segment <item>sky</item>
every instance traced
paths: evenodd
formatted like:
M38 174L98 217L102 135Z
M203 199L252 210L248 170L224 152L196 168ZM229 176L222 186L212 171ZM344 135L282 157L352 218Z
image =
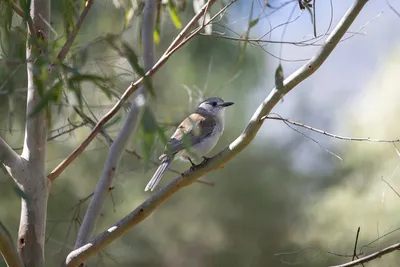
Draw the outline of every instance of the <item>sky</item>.
M285 97L283 102L279 103L273 111L284 117L333 132L343 129L339 120L343 120L343 110L357 100L387 62L393 52L400 45L400 32L395 30L396 25L400 25L400 17L393 12L388 5L387 1L379 0L370 0L363 9L351 27L344 41L340 43L321 67L310 77L300 84ZM320 46L312 46L304 47L292 45L270 44L265 47L265 57L259 60L266 60L268 67L267 72L261 71L257 74L264 78L248 101L248 118L274 86L274 74L278 64L282 64L286 78L315 54ZM297 19L286 27L278 27L263 39L269 40L282 40L282 33L284 41L302 41L313 37L313 30L310 16L306 10L302 14L298 7L297 0L279 11L260 21L251 33L252 37L259 37L265 34L271 28L291 20ZM333 29L354 1L335 1L317 1L316 14L317 35L329 32ZM280 122L268 122L260 132L261 136L275 139L279 142L285 143L290 141L295 133ZM297 150L293 157L305 159L297 161L299 166L311 166L304 161L313 161L314 156L320 154L321 148L309 143L304 147ZM249 9L241 9L241 15L238 20L232 23L239 32L245 32L249 18ZM253 14L261 14L260 4L261 0L255 0L254 5L258 9ZM400 2L391 0L390 4L400 12ZM270 3L277 7L283 0L276 0ZM328 147L332 140L327 140L323 145ZM267 14L272 11L264 10Z

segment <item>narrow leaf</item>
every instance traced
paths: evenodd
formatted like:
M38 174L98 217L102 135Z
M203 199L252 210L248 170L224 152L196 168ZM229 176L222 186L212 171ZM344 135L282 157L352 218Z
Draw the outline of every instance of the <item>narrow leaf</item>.
M122 118L119 114L119 116L116 116L111 120L103 126L103 128L104 130L110 127L111 127L120 121L121 121L121 117Z
M282 92L283 92L283 82L284 78L283 69L281 64L280 63L277 69L276 68L275 77L275 85L277 89L278 90Z
M259 18L257 18L253 20L249 23L249 28L251 28L255 26L255 24L256 26L259 21Z
M145 72L141 66L139 65L138 58L135 52L131 49L127 43L123 42L122 43L122 47L123 45L124 52L128 60L128 61L137 74L138 74L143 77L144 77L144 83L147 88L151 94L152 95L154 96L155 94L150 80L149 77L145 76L146 73Z
M174 25L177 29L181 29L182 27L182 23L180 19L178 14L178 10L173 2L174 1L170 1L172 0L168 1L168 6L170 17Z
M149 166L149 160L155 143L157 132L157 124L154 115L151 110L147 105L144 109L144 110L141 127L142 129L143 136L142 140L143 154L143 161L145 170L147 170Z

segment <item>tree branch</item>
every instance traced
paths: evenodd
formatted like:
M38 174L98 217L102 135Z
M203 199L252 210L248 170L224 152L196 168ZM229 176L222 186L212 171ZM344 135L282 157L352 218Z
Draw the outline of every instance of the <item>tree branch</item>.
M18 254L16 249L7 231L0 222L0 252L2 255L8 267L24 267L24 266L21 259Z
M289 119L283 118L278 115L280 117L278 117L267 115L268 116L264 116L261 120L269 119L282 121L290 124L304 128L311 131L331 137L336 139L350 141L358 141L385 143L396 143L400 142L400 138L387 140L389 139L375 139L367 137L351 137L343 136L327 132L302 123L297 122Z
M48 193L49 187L45 165L47 137L47 125L45 109L44 109L32 116L32 114L41 100L35 80L39 61L37 61L38 57L47 56L46 46L49 35L49 29L47 23L50 19L50 0L34 0L28 1L30 4L30 12L33 23L39 35L34 37L42 38L43 44L39 47L31 45L27 45L26 51L27 65L27 78L28 82L26 114L25 131L23 150L21 156L21 163L19 167L12 170L12 176L16 180L19 187L27 197L22 198L20 222L18 236L18 252L22 259L25 266L44 266L44 250Z
M400 243L398 243L391 246L385 248L381 250L364 257L358 259L344 264L332 266L330 267L350 267L354 266L361 265L364 263L368 262L381 257L392 252L397 251L400 249Z
M306 64L296 71L285 80L281 91L274 88L264 101L257 109L241 135L226 148L212 158L189 170L177 177L162 188L157 191L128 215L86 244L76 249L69 254L65 263L67 267L76 266L89 257L93 255L147 217L161 204L175 193L184 187L189 185L202 176L212 171L220 168L227 162L239 153L253 140L263 123L262 118L270 112L280 99L297 85L316 71L321 64L326 60L357 16L368 0L356 0L346 13L327 39L325 43L311 60Z
M188 36L184 38L178 37L174 40L170 46L171 49L167 50L150 70L146 72L146 75L140 78L129 86L119 100L113 107L113 108L102 117L97 124L90 133L88 137L57 166L48 176L49 180L53 181L76 159L85 149L92 141L95 137L101 130L104 125L114 116L123 105L123 104L128 98L143 82L145 77L149 77L155 74L166 62L175 52L190 40L200 31L201 31L202 27L198 27L196 31L192 33ZM207 3L192 19L182 31L189 32L189 30L202 16L206 8ZM208 0L208 6L210 7L217 0ZM234 0L222 9L220 10L224 10L236 0ZM220 13L219 11L217 15Z
M104 167L101 179L96 186L93 197L85 214L81 227L80 227L75 247L78 248L88 242L91 238L106 197L113 180L117 172L119 162L130 136L137 131L140 124L144 108L146 104L148 93L148 88L144 85L138 90L137 95L131 105L131 108L120 131L111 146ZM144 4L142 24L142 42L144 69L146 72L152 68L154 64L154 34L157 5L157 0L146 0Z
M29 29L32 36L33 36L33 40L36 40L36 30L33 22L31 17L30 16L26 17L25 14L25 12L16 4L11 0L8 0L8 1L15 13L16 13L23 18L27 22L28 26Z
M20 158L18 154L5 142L5 140L0 137L0 162L4 164L7 168L13 168L16 163L19 162Z
M64 60L72 45L76 37L77 36L84 21L94 1L95 0L86 0L85 6L82 11L76 23L75 27L73 31L69 36L67 40L57 56L57 58L60 62Z

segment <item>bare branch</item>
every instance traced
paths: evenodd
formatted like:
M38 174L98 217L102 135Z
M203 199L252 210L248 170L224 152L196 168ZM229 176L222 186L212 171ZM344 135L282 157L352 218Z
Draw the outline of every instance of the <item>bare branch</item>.
M276 117L267 115L262 118L262 120L268 119L277 120L283 121L291 124L297 126L302 127L309 130L337 139L351 141L363 141L372 142L389 143L393 143L400 142L400 139L394 139L390 140L382 139L374 139L367 137L368 138L351 137L347 137L334 134L315 128L305 124L293 121L292 120L280 117Z
M64 60L72 45L76 37L77 36L84 21L94 1L95 0L86 0L85 6L84 7L77 21L74 29L70 35L69 36L67 40L57 56L57 58L60 62Z
M8 267L24 267L24 266L21 259L18 254L16 249L7 231L0 222L0 252L2 255Z
M392 185L384 179L383 178L382 176L381 179L381 180L392 189L393 193L394 192L399 198L400 196L399 192L396 191L396 189L394 189Z
M140 78L129 86L119 100L108 113L107 113L102 117L86 139L65 159L48 175L49 181L54 181L84 150L101 130L104 125L114 116L123 105L123 104L127 99L143 82L145 77L149 77L155 74L166 62L170 57L173 54L180 48L195 36L203 27L198 27L196 31L188 36L184 38L176 38L172 43L170 47L171 49L166 51L163 55L153 67L148 71L147 71L146 75ZM206 5L204 5L200 12L195 15L193 19L189 22L187 26L184 30L188 29L196 23L202 16L206 8ZM209 0L208 4L209 8L216 0ZM237 1L234 0L230 3ZM225 6L224 10L227 8Z
M263 123L262 118L270 112L283 96L318 69L318 68L328 57L355 19L368 0L356 0L343 17L325 43L317 53L310 61L287 78L281 92L274 88L269 95L257 109L241 135L226 148L212 158L190 169L170 182L164 187L157 191L128 215L111 227L84 245L71 252L68 256L65 263L68 266L77 266L84 260L93 255L147 217L160 205L167 199L184 187L189 185L202 176L212 171L220 168L227 162L239 153L253 140Z
M356 236L355 243L354 247L352 260L356 259L354 258L357 257L357 247L359 236L360 231L360 227L359 226L357 232Z
M400 17L400 13L393 7L389 1L390 0L386 0L386 2L390 9L399 17Z
M17 162L19 162L20 158L18 154L5 142L5 140L0 137L0 162L4 164L7 168L8 167L12 168L16 163Z
M25 12L16 4L11 0L8 0L8 1L15 13L16 13L24 19L25 19L28 25L30 32L33 37L34 40L36 40L36 30L31 17L30 16L26 17L25 14Z
M11 0L8 0L8 1L12 8L15 13L16 13L23 18L25 17L24 11L16 4Z
M91 239L99 216L109 189L116 174L120 160L130 136L136 132L140 124L144 108L147 100L148 90L144 84L138 91L136 97L132 102L131 108L127 116L121 129L116 138L112 143L105 163L101 179L96 186L93 197L86 212L76 240L75 248L79 248ZM146 0L144 4L142 24L142 42L144 69L146 72L152 68L154 64L154 53L155 47L153 34L155 27L157 4L157 0Z
M373 260L381 257L392 252L396 251L400 249L400 243L398 243L391 246L385 248L381 250L364 257L358 259L344 264L332 266L330 267L348 267L362 265L362 264Z

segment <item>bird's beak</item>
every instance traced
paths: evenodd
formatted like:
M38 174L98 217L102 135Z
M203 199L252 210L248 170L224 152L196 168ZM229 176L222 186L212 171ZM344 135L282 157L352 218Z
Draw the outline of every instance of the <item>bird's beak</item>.
M219 105L222 107L226 107L230 106L234 104L234 102L225 102Z

